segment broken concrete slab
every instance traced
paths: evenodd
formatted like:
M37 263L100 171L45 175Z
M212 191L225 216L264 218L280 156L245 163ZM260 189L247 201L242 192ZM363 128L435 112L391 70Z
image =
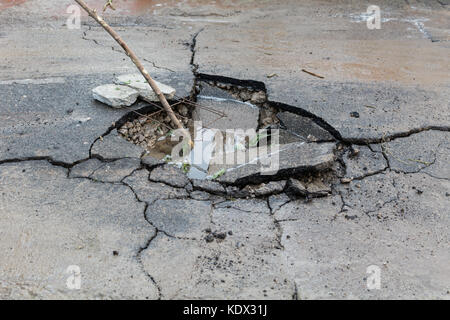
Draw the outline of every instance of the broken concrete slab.
M345 177L351 179L359 179L369 175L372 175L378 172L385 170L388 166L386 160L381 152L372 151L369 147L365 146L355 146L354 148L358 150L357 152L350 150L343 155L342 160L344 161L346 170Z
M259 108L250 104L235 100L216 98L214 97L198 96L197 101L197 105L205 107L205 108L198 107L194 110L193 115L194 121L201 121L203 127L216 129L224 133L228 130L240 129L245 131L249 129L253 129L256 130L258 126L259 112ZM225 117L221 117L221 115L211 111L206 108L211 108L218 112L225 114Z
M176 199L174 200L157 200L146 209L146 218L159 230L163 231L168 235L181 238L198 239L202 237L204 230L211 227L210 214L212 209L211 202L205 201L189 200L191 199L183 200Z
M136 171L130 176L123 180L123 182L131 187L140 201L151 203L159 199L169 199L188 198L189 196L188 192L184 189L180 188L174 188L162 183L157 183L149 181L149 173L146 169Z
M274 152L269 150L262 156L252 161L231 169L227 170L225 174L218 179L219 182L232 185L238 185L259 182L263 182L269 180L274 174L278 178L287 177L309 171L321 171L330 169L335 159L333 151L335 146L333 143L312 144L302 143L293 143L279 146L279 152ZM263 171L260 162L271 162L270 167L275 169L272 171Z
M67 179L67 169L54 166L45 161L29 161L25 162L4 164L0 166L0 224L2 261L0 271L0 298L8 299L158 299L158 290L153 282L142 270L142 266L136 258L137 254L155 234L155 230L144 218L144 204L137 201L133 193L128 187L121 185L96 183L86 179ZM68 280L78 270L81 274L81 290L73 290L67 286Z
M158 97L147 82L145 78L140 74L128 74L126 75L121 75L116 78L115 82L120 85L126 86L134 90L138 91L138 95L144 100L150 102L160 102ZM158 81L154 80L156 84L160 90L168 100L173 99L177 90L169 86Z
M116 128L109 133L109 134L104 137L99 138L93 145L91 151L91 155L95 157L99 157L103 159L109 160L113 160L123 158L140 158L144 154L145 150L138 146L125 140L125 139L120 136Z
M281 121L281 125L286 128L286 130L308 141L313 142L318 142L335 141L335 138L326 130L321 127L313 121L313 119L304 117L287 111L277 114L277 118Z
M95 99L114 108L120 108L124 106L128 107L135 103L140 93L136 90L126 86L113 84L107 84L96 87L92 90L92 94Z
M161 182L177 188L184 188L189 182L188 177L178 168L172 165L167 164L158 167L152 170L150 174L150 180L156 182Z

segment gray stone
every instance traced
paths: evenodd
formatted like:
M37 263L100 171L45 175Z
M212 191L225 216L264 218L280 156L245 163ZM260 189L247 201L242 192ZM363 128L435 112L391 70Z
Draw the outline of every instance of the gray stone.
M212 208L210 203L205 201L187 200L157 200L147 208L146 217L155 227L169 235L176 237L201 239L204 229L211 227L210 215Z
M355 148L359 151L357 155L353 155L351 151L346 152L343 157L346 168L345 178L359 179L368 175L372 175L378 172L380 172L386 169L387 165L386 161L381 152L376 152L372 151L369 147L365 146L356 146Z
M149 172L146 170L138 170L124 180L123 182L130 186L136 194L139 200L144 202L151 203L159 199L169 199L186 198L190 196L185 189L179 188L174 188L162 183L156 183L149 181Z
M278 118L286 128L289 131L296 135L301 137L306 140L309 136L313 136L315 142L322 141L334 141L334 138L329 132L318 125L310 118L308 118L289 112L282 112L277 115Z
M84 179L67 179L67 169L54 166L45 161L23 162L0 165L0 224L2 261L0 269L0 298L6 299L158 299L158 289L150 278L142 272L142 267L136 258L139 252L155 234L155 229L143 218L144 204L137 202L133 193L127 186L97 183ZM67 287L67 280L73 271L68 266L77 266L81 272L81 290L72 290Z
M152 89L145 79L141 74L129 74L123 75L117 77L115 81L117 84L126 86L138 92L138 96L140 96L143 100L151 102L159 102L159 98ZM175 89L167 85L154 80L161 92L165 95L166 99L173 99L176 92Z
M111 133L97 140L93 145L91 151L92 156L96 156L106 159L135 158L140 158L145 151L145 150L138 146L132 143L127 141L119 135L115 128Z
M193 179L192 182L194 189L198 190L202 190L213 194L222 195L226 193L226 191L224 187L219 183L214 181L208 180L201 180Z
M197 107L193 113L193 119L196 121L201 121L204 127L215 129L225 132L227 130L240 129L244 130L251 129L256 129L258 125L259 112L259 108L250 104L241 102L236 100L222 99L210 97L199 96L197 100L197 104L204 107L213 108L215 111L224 113L225 117L222 117L216 113L214 113L205 108Z
M125 106L130 106L135 103L139 95L138 91L129 87L120 85L112 84L107 84L105 85L99 86L93 89L92 92L94 99L115 108L119 108Z
M273 172L262 172L260 164L249 163L242 165L235 169L229 170L222 176L217 181L228 184L244 184L267 180L273 175L280 177L288 177L302 172L319 171L325 170L330 168L334 161L334 156L333 152L335 144L331 143L314 144L300 143L292 143L294 144L282 145L279 148L279 152L270 157L266 155L257 159L261 161L271 160L273 165L278 164L278 170ZM270 149L266 154L271 155Z
M169 185L174 187L183 188L189 183L189 180L185 174L178 168L172 165L167 165L167 164L156 168L151 171L150 176L150 180L156 182L161 182Z

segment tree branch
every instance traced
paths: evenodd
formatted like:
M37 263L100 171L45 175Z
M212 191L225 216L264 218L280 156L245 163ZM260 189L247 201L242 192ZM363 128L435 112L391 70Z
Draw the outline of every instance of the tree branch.
M89 8L87 4L82 0L75 0L82 8L108 32L125 51L126 53L139 70L157 96L162 105L164 109L167 113L172 121L177 127L179 129L183 131L183 134L187 137L191 137L187 131L176 116L171 107L167 101L164 95L160 90L155 82L150 76L148 72L144 67L138 58L134 53L115 31L97 14L96 10Z

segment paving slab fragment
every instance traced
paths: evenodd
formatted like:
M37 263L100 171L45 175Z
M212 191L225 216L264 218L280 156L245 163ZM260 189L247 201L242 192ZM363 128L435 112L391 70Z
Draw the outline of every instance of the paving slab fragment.
M67 179L67 169L53 166L45 161L31 161L25 162L4 164L0 166L0 224L2 260L0 271L0 296L5 299L158 299L158 291L151 279L142 271L142 267L136 258L137 253L155 234L154 228L150 226L143 216L144 204L137 202L133 193L128 187L120 185L96 183L86 179ZM67 282L73 271L78 269L81 273L81 290L72 290L67 287Z
M154 226L172 236L177 237L194 239L201 239L204 230L211 227L211 220L210 216L212 209L211 203L207 201L188 200L158 200L148 207L146 211L146 217Z
M255 161L230 169L222 176L217 181L228 184L243 184L267 180L274 175L281 177L290 176L308 171L320 171L328 169L332 166L335 157L333 151L336 144L330 143L324 143L320 144L310 143L293 143L279 146L279 152L271 154L270 150L263 156L257 160L264 161L268 160L279 169L271 173L261 171L261 165Z
M133 90L138 91L138 96L140 96L143 100L151 102L159 102L159 98L149 85L144 77L140 74L128 74L126 75L122 75L117 77L115 81L117 84L129 87ZM156 84L160 90L164 95L169 100L174 98L176 91L175 89L169 86L158 81L154 80Z
M162 183L157 183L149 181L149 173L146 169L136 171L130 176L123 180L123 182L130 186L136 194L139 200L144 202L151 203L159 199L168 199L185 198L190 197L188 193L185 189L179 188L174 188Z
M128 107L135 103L140 93L136 90L127 86L122 85L110 84L105 84L107 85L102 85L95 88L92 91L93 98L105 104L114 108L120 108L124 106Z
M103 159L109 159L132 158L139 158L144 154L145 150L138 146L126 140L120 136L116 128L107 135L97 140L93 145L91 151L91 155L100 157Z
M188 177L178 168L172 165L165 164L167 165L160 166L152 170L150 174L150 180L156 182L161 182L177 188L184 188L189 182Z

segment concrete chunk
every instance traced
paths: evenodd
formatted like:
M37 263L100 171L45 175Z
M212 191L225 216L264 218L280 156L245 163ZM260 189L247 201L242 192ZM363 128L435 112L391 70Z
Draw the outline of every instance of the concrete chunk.
M159 101L158 97L147 82L145 78L140 74L128 74L119 76L115 79L115 83L126 86L133 89L138 91L138 95L144 100L152 102L157 102ZM173 99L176 92L174 88L159 82L155 81L158 87L167 99Z
M105 84L107 85L98 86L92 90L93 97L97 100L114 108L119 108L123 106L130 106L135 103L139 95L138 91L127 86L112 84Z

